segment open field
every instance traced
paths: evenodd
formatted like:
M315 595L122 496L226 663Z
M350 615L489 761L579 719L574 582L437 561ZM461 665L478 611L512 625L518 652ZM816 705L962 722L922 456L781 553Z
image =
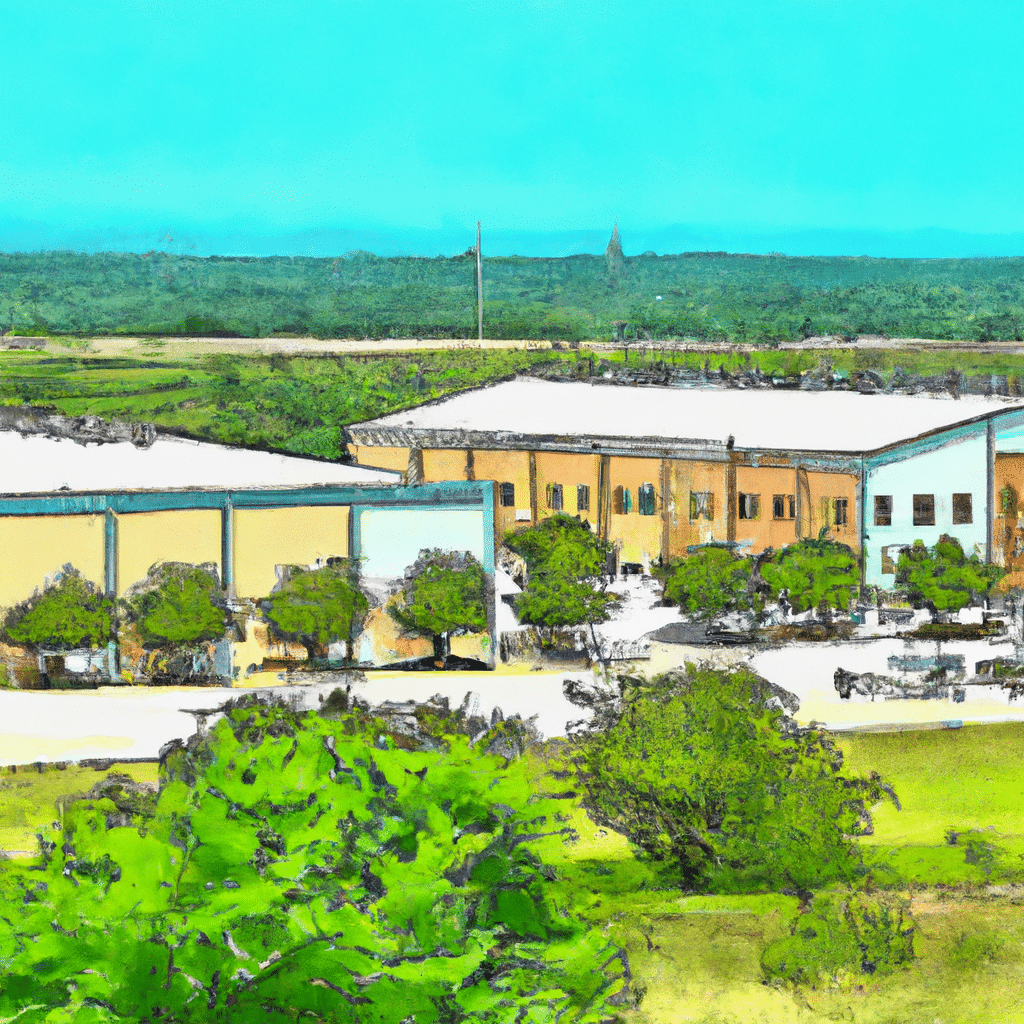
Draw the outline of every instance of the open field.
M894 786L904 810L885 807L875 817L876 832L864 845L946 848L957 857L944 866L950 874L945 885L907 885L907 879L893 881L909 902L914 926L915 960L887 978L861 977L839 988L782 987L764 984L761 957L767 944L786 933L799 916L798 899L788 895L704 896L681 893L657 867L638 859L622 837L597 828L578 807L572 820L580 839L569 846L548 838L538 852L558 870L556 885L590 920L607 925L610 937L627 947L636 989L644 994L639 1007L622 1012L629 1024L809 1024L816 1021L840 1020L864 1023L1016 1024L1024 1020L1019 994L1024 985L1024 889L1018 885L988 885L964 856L967 848L944 843L945 829L986 831L995 845L1010 835L1024 818L1024 793L1013 777L1024 746L1024 725L995 725L945 731L845 734L840 738L849 770L879 770ZM0 836L23 843L54 818L57 798L86 790L109 772L124 771L143 781L155 778L156 764L115 765L103 772L76 766L0 770ZM539 782L557 747L534 759Z

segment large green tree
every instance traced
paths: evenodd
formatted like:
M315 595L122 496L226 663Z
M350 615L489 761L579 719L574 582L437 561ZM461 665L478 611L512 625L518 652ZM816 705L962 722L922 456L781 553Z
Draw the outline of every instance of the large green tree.
M262 602L262 610L278 634L290 638L296 638L305 644L310 659L325 655L330 643L345 641L347 658L352 660L352 640L363 622L369 603L360 588L356 563L343 559L318 569L290 568L287 582Z
M731 611L747 611L762 604L752 585L752 559L739 557L731 548L723 545L710 545L701 548L683 560L670 566L665 573L664 597L679 606L683 613L696 620L709 620Z
M446 664L450 649L450 636L454 633L478 633L487 629L487 590L483 565L468 551L444 551L440 549L423 549L414 564L406 570L406 584L388 605L389 614L409 632L429 637L433 640L435 663L442 667Z
M4 633L11 642L36 649L50 647L60 649L103 646L112 638L114 604L77 570L68 565L62 571L55 583L9 610L4 621Z
M999 566L984 563L976 556L966 557L957 538L944 534L933 547L927 547L919 540L910 548L902 552L897 564L896 577L897 585L906 589L910 601L917 608L927 607L933 612L953 612L985 598L1005 573Z
M805 539L775 552L771 559L760 565L759 572L774 599L785 595L794 611L799 612L820 608L827 611L849 608L853 591L859 584L857 555L847 546L823 537L817 539Z
M622 679L611 700L600 706L591 725L577 735L571 756L593 820L621 832L651 857L676 865L686 882L720 890L787 886L811 888L836 880L851 880L861 863L852 837L865 829L866 807L886 795L881 781L841 775L843 755L824 731L795 729L780 708L779 696L768 683L747 670L724 672L689 667L685 673L660 676L653 680Z
M213 1022L272 1024L305 1020L364 1024L535 1021L595 1024L612 1016L611 1000L626 981L618 949L551 896L550 872L533 849L567 831L562 815L569 797L540 796L523 761L487 752L500 743L508 722L472 745L466 735L434 736L430 750L393 742L384 723L351 713L330 721L249 700L228 709L206 740L167 755L156 812L143 828L111 826L116 808L108 799L82 800L67 809L58 845L45 839L43 870L0 864L1 1018L29 1022Z

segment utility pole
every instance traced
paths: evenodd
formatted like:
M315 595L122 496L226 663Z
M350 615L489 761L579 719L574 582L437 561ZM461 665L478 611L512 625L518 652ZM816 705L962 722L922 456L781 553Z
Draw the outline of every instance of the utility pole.
M479 220L477 226L476 251L477 291L478 333L479 340L483 341L483 300L482 277L481 234L481 225Z

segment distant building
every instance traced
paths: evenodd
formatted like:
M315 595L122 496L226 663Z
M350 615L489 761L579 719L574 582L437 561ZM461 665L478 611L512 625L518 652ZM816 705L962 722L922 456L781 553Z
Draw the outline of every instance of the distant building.
M318 567L335 557L358 559L370 590L386 595L425 547L471 551L493 579L493 485L462 481L409 489L399 473L185 440L137 430L137 440L96 440L100 433L94 420L83 423L78 443L66 424L37 421L50 430L32 433L0 428L0 607L9 607L41 589L69 564L111 596L120 597L157 562L213 563L229 596L239 600L264 598L278 585L286 566ZM391 660L378 643L361 646L379 661ZM71 436L52 436L62 426Z
M966 551L1024 573L1024 469L1024 409L993 398L944 399L835 392L630 387L524 379L479 389L347 428L350 448L358 462L404 472L410 483L443 480L494 480L497 484L496 535L526 527L559 510L586 518L616 549L619 562L647 568L653 563L682 557L696 545L728 541L753 553L821 534L864 551L865 582L892 587L894 553L918 539L932 544L944 533L958 536Z

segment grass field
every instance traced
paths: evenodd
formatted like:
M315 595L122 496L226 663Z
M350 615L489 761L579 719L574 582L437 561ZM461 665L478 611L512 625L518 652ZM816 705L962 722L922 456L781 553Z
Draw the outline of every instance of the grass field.
M781 1024L844 1020L867 1024L1024 1024L1024 887L983 885L1022 876L1013 849L1024 827L1024 790L1016 770L1024 750L1024 725L1006 724L935 730L841 735L848 772L879 771L895 788L904 809L883 806L875 814L875 834L862 840L867 849L894 862L896 872L876 872L875 884L890 884L912 900L915 960L886 978L863 977L836 989L765 985L760 956L768 944L786 933L800 913L795 895L708 896L684 894L653 865L637 858L623 837L596 827L578 807L571 822L580 838L570 846L549 838L537 852L558 869L557 897L608 929L609 937L626 947L641 1005L622 1014L628 1024ZM85 791L111 772L125 772L142 782L156 779L156 764L115 765L103 771L71 765L0 769L0 848L30 849L35 832L55 819L57 798ZM967 855L964 836L982 836L995 852L990 864ZM956 846L946 841L950 829L962 833ZM548 762L537 759L538 781Z
M115 763L108 770L72 764L61 767L54 763L13 767L0 767L0 851L36 852L38 846L36 835L58 817L57 799L86 793L98 782L112 774L125 774L139 782L156 782L158 778L158 764L154 763Z

